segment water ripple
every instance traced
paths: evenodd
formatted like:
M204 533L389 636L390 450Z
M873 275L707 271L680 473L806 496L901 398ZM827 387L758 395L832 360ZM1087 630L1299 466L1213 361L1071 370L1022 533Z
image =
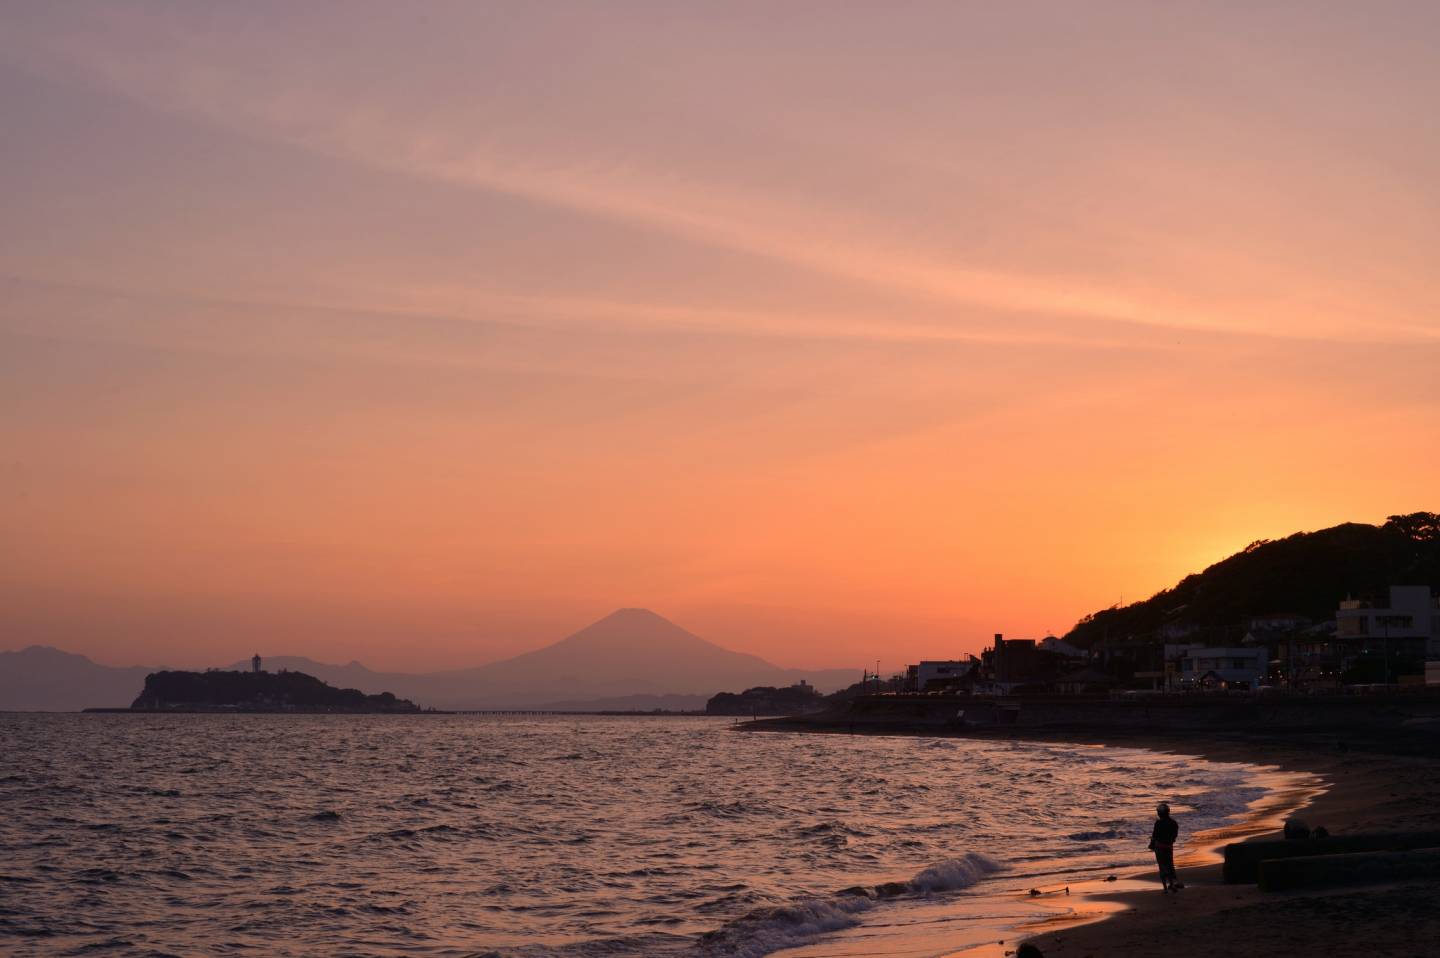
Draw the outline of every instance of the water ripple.
M1156 783L1169 783L1166 799L1190 806L1190 828L1218 822L1258 795L1241 768L1131 750L1083 750L1051 745L836 736L738 735L723 720L648 718L490 718L463 716L165 716L0 714L0 953L15 956L221 954L540 958L546 956L756 955L861 921L872 908L893 908L909 897L955 894L1003 863L1011 870L1120 860L1141 851Z

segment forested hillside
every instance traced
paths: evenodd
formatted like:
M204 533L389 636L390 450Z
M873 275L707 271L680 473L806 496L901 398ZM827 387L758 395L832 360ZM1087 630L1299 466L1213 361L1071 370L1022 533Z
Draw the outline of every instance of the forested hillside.
M1298 533L1279 540L1261 540L1142 602L1106 609L1084 617L1064 638L1071 643L1088 649L1103 640L1120 641L1160 637L1167 625L1177 632L1191 626L1207 638L1220 639L1243 633L1248 617L1270 613L1296 613L1320 622L1333 618L1338 602L1348 595L1385 601L1389 585L1440 585L1440 514L1422 512L1390 517L1382 526L1349 523L1313 532Z

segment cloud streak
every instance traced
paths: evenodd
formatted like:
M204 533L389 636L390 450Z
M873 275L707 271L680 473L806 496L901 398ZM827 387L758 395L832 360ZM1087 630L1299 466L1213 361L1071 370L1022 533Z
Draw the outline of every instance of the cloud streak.
M1123 324L1167 330L1382 342L1436 342L1440 330L1408 322L1333 323L1311 315L1308 328L1256 315L1255 308L1231 303L1199 304L1179 290L1165 291L1151 285L975 267L962 255L946 255L908 243L896 227L843 205L802 204L781 193L745 188L708 176L655 166L634 155L606 162L576 162L573 154L535 153L484 130L488 116L435 117L435 109L406 114L403 103L366 103L363 96L331 93L279 71L273 77L214 57L213 41L171 24L167 53L140 52L101 33L30 36L27 51L10 44L10 55L40 70L82 75L117 94L239 134L418 179L518 197L531 202L653 230L688 242L747 254L881 292L901 304L952 311L941 324L918 330L899 321L900 337L1006 338L992 333L964 332L969 310L1011 313L1016 327L1028 316L1068 317L1076 322L1068 341L1096 340L1085 323ZM752 331L775 326L736 313L665 307L671 319L731 320ZM895 336L894 319L871 316L858 331L854 320L837 320L827 335ZM662 312L639 305L640 313L657 319ZM34 50L49 51L37 61Z

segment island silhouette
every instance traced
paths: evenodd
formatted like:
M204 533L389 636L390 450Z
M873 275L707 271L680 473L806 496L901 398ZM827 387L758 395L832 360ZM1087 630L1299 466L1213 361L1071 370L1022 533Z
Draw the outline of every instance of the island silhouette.
M213 711L373 713L411 713L420 711L418 706L389 692L368 694L352 688L336 688L307 673L288 671L269 672L259 670L258 665L250 671L159 671L146 676L143 690L130 706L130 711L208 712Z

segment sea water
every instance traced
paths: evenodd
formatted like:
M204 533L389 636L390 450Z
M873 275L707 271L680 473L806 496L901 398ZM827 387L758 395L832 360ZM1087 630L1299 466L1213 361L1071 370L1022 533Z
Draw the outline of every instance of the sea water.
M728 719L667 717L76 715L0 714L0 952L18 956L89 955L666 956L759 956L801 946L806 954L901 952L873 942L914 940L914 935L879 935L857 952L843 943L874 929L925 925L933 933L922 951L942 952L949 933L930 916L1005 917L974 903L997 890L1081 882L1143 861L1154 801L1168 799L1190 834L1238 816L1265 791L1257 769L1131 749L955 739L736 732ZM956 948L977 937L972 920Z

